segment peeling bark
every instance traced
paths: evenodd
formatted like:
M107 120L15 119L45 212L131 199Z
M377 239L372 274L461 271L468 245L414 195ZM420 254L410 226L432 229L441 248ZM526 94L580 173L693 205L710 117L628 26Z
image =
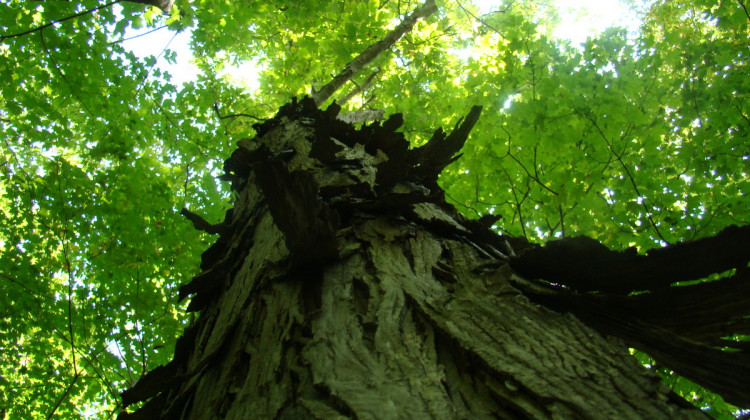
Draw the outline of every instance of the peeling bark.
M681 375L720 395L728 402L740 407L750 407L750 343L737 338L750 335L750 252L747 247L750 237L750 226L729 226L715 236L648 251L646 255L637 255L633 248L622 252L612 251L594 239L583 237L568 238L549 242L544 247L532 246L520 256L510 261L511 266L529 280L515 283L527 296L551 309L572 314L602 333L616 336ZM714 278L710 281L684 285L686 281L699 280L712 274Z
M380 109L376 110L364 109L363 110L355 111L344 114L339 115L337 118L345 122L353 124L369 121L374 121L383 119L384 114L384 110Z
M439 171L452 162L480 113L477 107L447 137L440 129L424 147L410 150L402 134L395 131L400 125L400 115L358 130L336 119L337 106L319 112L311 99L283 107L276 118L257 126L258 138L242 142L225 165L237 200L217 243L204 253L202 272L180 290L182 298L192 294L190 308L202 313L178 342L173 362L152 372L123 394L124 404L147 401L137 412L120 415L124 418L246 419L251 418L305 419L628 418L705 418L704 414L669 392L657 377L638 364L617 339L606 338L571 315L557 313L531 302L511 284L507 240L488 230L496 218L467 221L445 202L436 181Z

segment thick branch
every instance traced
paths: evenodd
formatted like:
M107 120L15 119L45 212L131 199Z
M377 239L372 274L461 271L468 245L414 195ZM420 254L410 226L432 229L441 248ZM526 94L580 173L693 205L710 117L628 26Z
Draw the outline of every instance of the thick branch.
M675 283L699 279L735 268L745 267L750 261L750 252L746 245L750 239L750 226L729 226L715 236L648 251L647 255L637 255L633 248L622 251L613 251L592 238L584 237L573 237L548 242L544 247L533 248L511 263L514 269L529 279L543 279L556 284L562 284L573 290L588 292L595 291L608 293L625 294L638 291L667 289Z
M402 22L392 31L379 41L367 47L362 53L349 63L345 67L341 72L334 77L332 81L322 87L320 91L317 92L312 96L316 104L320 105L333 95L337 90L382 53L390 48L402 37L411 30L419 19L429 16L438 10L434 0L426 0L425 3Z

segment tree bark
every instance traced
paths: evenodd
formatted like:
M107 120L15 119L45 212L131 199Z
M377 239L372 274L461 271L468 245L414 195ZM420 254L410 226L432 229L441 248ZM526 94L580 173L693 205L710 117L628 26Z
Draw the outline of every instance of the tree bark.
M193 295L189 308L202 312L177 343L173 362L149 373L122 396L125 404L147 401L140 409L121 418L247 419L251 418L308 419L625 418L705 418L704 414L670 392L657 377L637 363L618 339L606 338L568 314L560 314L533 303L510 284L514 275L507 263L513 238L501 238L488 229L498 219L465 220L445 201L435 179L444 166L453 161L480 112L476 107L447 137L440 129L424 147L409 150L403 135L395 131L402 121L398 115L358 130L336 118L337 106L319 112L311 99L285 106L274 119L257 126L258 138L242 141L225 166L236 193L236 205L228 213L218 241L203 255L202 272L181 289L181 297Z
M354 111L344 114L339 115L338 119L347 123L354 124L362 122L370 121L374 121L383 119L385 111L383 109L375 110L363 109L365 110Z

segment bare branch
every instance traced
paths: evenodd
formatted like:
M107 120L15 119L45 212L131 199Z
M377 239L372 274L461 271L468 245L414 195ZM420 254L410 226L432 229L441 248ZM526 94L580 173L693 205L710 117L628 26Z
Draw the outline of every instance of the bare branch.
M254 119L261 122L266 121L265 119L254 116L249 114L241 113L236 113L224 115L221 114L218 104L214 104L213 108L217 115L219 119L224 119L240 117L246 117Z

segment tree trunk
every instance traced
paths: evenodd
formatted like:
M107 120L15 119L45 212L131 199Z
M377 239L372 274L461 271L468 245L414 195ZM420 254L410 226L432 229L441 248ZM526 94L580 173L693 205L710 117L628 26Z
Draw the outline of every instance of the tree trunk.
M435 179L442 168L454 159L480 112L476 107L448 137L439 129L427 145L413 150L399 132L400 114L358 130L336 118L337 106L319 112L311 99L285 106L274 119L257 126L258 138L243 141L225 165L237 198L223 225L211 228L221 233L217 243L203 254L202 272L181 289L181 296L193 295L189 309L202 311L178 342L172 363L152 371L122 396L125 404L148 400L140 409L121 418L252 419L331 419L632 418L705 418L704 414L670 392L657 377L634 361L620 341L602 336L572 316L554 312L529 301L509 282L514 275L506 262L513 239L499 237L488 229L496 218L467 221L445 202Z

